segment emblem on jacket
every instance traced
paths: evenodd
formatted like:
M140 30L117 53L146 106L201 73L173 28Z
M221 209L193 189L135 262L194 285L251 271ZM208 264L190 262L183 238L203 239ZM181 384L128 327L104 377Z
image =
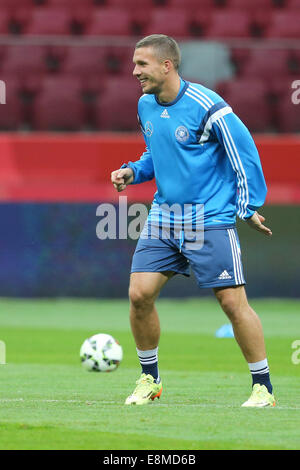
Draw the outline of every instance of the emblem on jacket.
M175 136L177 140L177 141L181 142L185 142L187 141L189 137L189 133L188 129L184 126L178 126L175 132Z
M147 121L145 124L145 133L149 138L153 133L153 125L151 121Z

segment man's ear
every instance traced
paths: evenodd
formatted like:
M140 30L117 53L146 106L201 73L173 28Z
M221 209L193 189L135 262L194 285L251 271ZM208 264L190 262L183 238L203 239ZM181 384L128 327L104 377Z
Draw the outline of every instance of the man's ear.
M174 67L172 61L168 59L167 58L164 62L164 69L165 73L169 73Z

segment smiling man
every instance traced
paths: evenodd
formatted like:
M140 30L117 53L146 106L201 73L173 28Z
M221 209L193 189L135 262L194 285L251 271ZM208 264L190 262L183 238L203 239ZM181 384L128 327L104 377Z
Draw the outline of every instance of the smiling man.
M158 43L156 48L143 46L147 40L145 39L137 43L133 59L135 66L133 74L140 82L142 87L143 93L150 94L154 94L161 103L165 102L168 103L174 100L177 96L180 85L180 78L177 72L180 64L180 51L177 43L170 38L170 42L164 42ZM163 57L168 59L163 65L167 68L161 67L161 58ZM170 73L172 67L176 73Z
M190 83L181 78L178 72L180 61L180 50L175 40L165 35L151 35L137 42L133 58L134 66L133 75L140 81L143 93L138 104L138 116L146 144L146 149L139 161L126 163L118 170L112 172L111 179L117 191L123 191L128 184L138 184L155 178L157 187L150 213L136 248L132 263L129 293L130 301L130 321L142 370L142 374L134 391L124 402L128 405L143 405L162 394L162 384L158 367L158 347L160 335L160 326L155 300L163 287L174 274L189 275L190 267L194 271L199 287L210 287L232 324L235 338L249 366L252 377L252 394L242 407L263 407L275 405L265 348L262 327L259 318L247 301L238 235L235 227L236 215L260 232L268 236L272 235L271 230L263 225L264 218L255 211L263 205L267 191L258 153L250 133L231 108L219 95L197 83ZM189 242L186 227L187 218L192 228L202 227L204 236L201 246ZM187 214L182 210L187 205L193 209ZM171 211L175 204L183 211Z

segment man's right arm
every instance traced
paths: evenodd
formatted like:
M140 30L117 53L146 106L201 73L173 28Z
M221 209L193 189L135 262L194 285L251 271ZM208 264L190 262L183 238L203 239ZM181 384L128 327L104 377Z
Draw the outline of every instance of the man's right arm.
M144 152L138 161L132 162L131 161L126 164L123 164L121 168L131 168L133 172L133 179L130 184L137 184L152 180L154 177L154 169L153 162L147 135L142 121L141 114L143 107L141 98L138 103L138 110L137 117L144 139L146 147Z
M128 184L137 184L152 180L155 176L153 162L150 149L148 144L147 137L140 115L141 100L139 100L138 107L138 112L137 117L145 140L146 148L140 159L134 162L129 161L128 163L124 163L119 170L112 172L111 177L112 182L118 191L123 191Z
M132 162L131 161L126 164L122 164L121 168L128 168L128 167L132 169L134 178L131 184L137 184L145 182L154 179L154 170L152 158L150 150L146 146L146 149L138 161Z
M115 171L111 173L111 180L115 187L119 192L124 190L128 184L137 184L151 180L154 178L154 170L153 163L150 151L149 151L147 147L145 151L139 160L135 162L129 162L122 165L120 169Z

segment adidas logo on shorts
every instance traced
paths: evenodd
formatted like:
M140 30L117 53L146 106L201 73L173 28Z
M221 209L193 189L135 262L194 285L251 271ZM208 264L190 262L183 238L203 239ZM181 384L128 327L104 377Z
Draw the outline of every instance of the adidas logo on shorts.
M231 279L231 277L227 271L228 270L224 270L218 277L218 279L222 280L227 279Z

